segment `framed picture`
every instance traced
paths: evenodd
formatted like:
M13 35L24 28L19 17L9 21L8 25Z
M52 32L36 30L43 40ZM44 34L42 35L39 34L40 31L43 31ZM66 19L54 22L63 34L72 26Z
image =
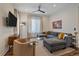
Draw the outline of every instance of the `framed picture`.
M52 22L53 28L54 29L62 29L62 20L57 20L59 21L54 21Z

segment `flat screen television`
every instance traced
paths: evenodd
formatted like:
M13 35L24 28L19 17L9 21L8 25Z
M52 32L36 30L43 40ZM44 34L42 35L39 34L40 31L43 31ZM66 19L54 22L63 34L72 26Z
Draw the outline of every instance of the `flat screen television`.
M6 25L9 27L16 27L17 25L17 19L9 10L8 17L6 17Z

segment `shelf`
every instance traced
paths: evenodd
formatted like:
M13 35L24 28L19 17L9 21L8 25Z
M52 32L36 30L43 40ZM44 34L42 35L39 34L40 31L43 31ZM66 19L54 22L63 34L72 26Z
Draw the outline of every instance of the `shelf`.
M76 45L75 41L74 43L73 41L72 44Z

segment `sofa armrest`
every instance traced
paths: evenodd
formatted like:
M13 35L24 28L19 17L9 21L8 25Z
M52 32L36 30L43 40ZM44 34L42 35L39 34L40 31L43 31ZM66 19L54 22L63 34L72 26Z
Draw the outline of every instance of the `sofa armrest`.
M70 36L66 36L64 39L66 43L66 47L70 47L72 44L72 37Z

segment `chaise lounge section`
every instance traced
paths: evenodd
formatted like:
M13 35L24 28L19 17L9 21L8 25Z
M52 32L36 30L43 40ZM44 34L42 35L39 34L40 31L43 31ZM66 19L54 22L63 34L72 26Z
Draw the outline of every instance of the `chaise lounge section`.
M58 36L59 32L58 33L57 32L56 33L54 32L54 33L52 33L52 38L49 38L47 37L47 38L44 38L44 40L43 40L43 45L44 45L44 47L46 47L52 53L53 51L56 51L56 50L63 49L72 46L72 36L70 36L71 34L68 34L66 32L67 36L64 37L64 39L59 39L57 37ZM54 33L55 33L55 34Z

